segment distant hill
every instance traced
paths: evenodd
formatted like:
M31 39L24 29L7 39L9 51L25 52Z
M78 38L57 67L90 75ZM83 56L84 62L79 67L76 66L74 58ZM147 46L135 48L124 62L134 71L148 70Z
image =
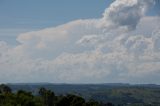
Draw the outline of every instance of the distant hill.
M18 83L14 84L7 84L13 91L14 92L15 92L21 89L27 91L29 91L36 95L39 89L39 88L44 87L51 90L55 92L56 95L74 94L79 95L85 98L86 100L93 99L97 101L105 103L110 102L115 103L115 105L120 104L154 104L158 106L160 106L160 85L150 84L134 84L136 85L117 83L113 83L95 84L61 84L43 83Z

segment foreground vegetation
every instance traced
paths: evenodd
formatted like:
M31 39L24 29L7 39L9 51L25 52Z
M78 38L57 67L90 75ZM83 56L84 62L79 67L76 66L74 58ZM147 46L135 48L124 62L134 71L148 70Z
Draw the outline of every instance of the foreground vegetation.
M40 88L39 90L39 94L38 95L34 95L30 92L27 92L23 90L18 90L17 92L13 93L10 87L7 86L3 84L1 85L0 86L0 106L113 106L113 104L112 103L102 104L101 102L101 104L93 100L87 101L86 103L85 99L79 96L73 95L72 94L56 96L51 90L48 90L44 88Z

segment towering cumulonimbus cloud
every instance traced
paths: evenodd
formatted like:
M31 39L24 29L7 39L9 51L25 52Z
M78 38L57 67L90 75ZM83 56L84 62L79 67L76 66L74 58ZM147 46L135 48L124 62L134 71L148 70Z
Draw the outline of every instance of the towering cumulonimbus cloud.
M135 83L138 81L142 81L142 83L160 83L156 79L160 77L159 73L160 65L160 33L160 16L146 16L145 14L149 8L153 6L155 2L154 0L115 0L105 11L102 18L98 19L77 20L56 27L48 28L42 30L25 33L22 34L17 37L17 41L20 43L16 47L12 47L8 44L4 42L0 42L0 81L5 81L9 82L12 81L16 82L20 80L26 82L30 81L61 82L107 82L130 82Z
M110 21L114 24L120 26L125 26L129 28L127 29L135 29L138 23L143 16L145 16L145 14L149 8L154 5L155 1L153 0L116 0L115 2L110 5L110 7L105 10L104 16L104 20L109 21Z

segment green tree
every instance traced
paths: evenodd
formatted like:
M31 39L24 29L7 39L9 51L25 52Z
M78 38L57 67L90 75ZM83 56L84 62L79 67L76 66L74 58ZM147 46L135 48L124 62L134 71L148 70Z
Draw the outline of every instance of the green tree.
M70 102L68 98L64 96L61 96L61 98L60 96L56 105L59 106L70 106Z
M86 106L100 106L100 104L94 100L90 99L92 100L89 100L86 104Z
M55 97L56 99L54 92L50 91L52 90L47 90L44 88L40 88L39 93L43 100L44 105L47 106L54 106L55 104Z
M34 97L31 92L27 92L22 90L20 90L17 92L16 99L17 104L21 105L22 106L36 106L34 101Z
M1 84L0 87L0 92L3 93L11 93L12 91L10 87L4 84Z

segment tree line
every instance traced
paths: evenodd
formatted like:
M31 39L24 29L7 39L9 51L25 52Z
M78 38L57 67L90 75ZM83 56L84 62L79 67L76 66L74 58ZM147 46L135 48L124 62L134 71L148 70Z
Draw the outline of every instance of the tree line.
M23 90L19 90L16 92L12 92L11 88L8 86L4 84L1 84L0 87L0 106L115 106L111 103L109 103L105 104L97 102L98 101L90 100L86 101L83 97L71 94L63 95L54 95L56 94L52 91L44 88L43 87L39 89L38 95L34 95L30 92L25 91Z

